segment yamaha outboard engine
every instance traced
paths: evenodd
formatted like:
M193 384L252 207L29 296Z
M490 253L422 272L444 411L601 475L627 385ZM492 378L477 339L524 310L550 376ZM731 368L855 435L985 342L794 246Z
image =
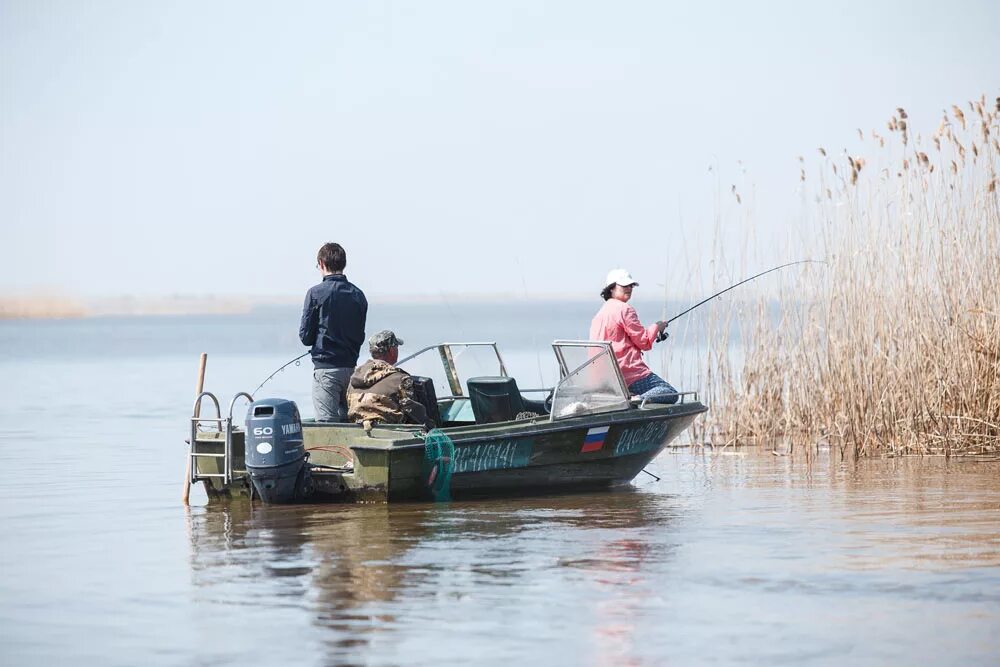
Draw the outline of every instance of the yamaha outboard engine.
M293 401L273 398L254 401L250 406L246 423L245 456L246 468L256 493L264 503L290 503L304 499L311 493L312 487L303 440L301 421L297 406Z

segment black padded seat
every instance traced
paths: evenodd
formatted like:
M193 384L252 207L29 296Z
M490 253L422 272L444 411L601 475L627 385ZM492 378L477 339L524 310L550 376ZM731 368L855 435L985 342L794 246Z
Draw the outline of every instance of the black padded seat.
M545 414L544 402L525 399L521 394L514 378L501 376L472 377L468 381L469 396L476 423L492 423L514 420L521 412L534 412L538 414Z
M414 392L416 398L425 408L428 418L434 427L438 427L442 424L440 411L432 378L420 376L412 376Z
M493 376L469 378L468 383L469 395L476 422L480 424L510 421L514 419L518 413L523 411L523 401L517 388L516 382L513 377Z

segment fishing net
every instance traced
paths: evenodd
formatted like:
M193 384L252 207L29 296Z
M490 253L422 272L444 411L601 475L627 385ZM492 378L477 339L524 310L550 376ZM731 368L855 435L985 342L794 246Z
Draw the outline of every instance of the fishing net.
M432 497L435 502L445 502L450 500L450 485L454 462L455 447L453 441L439 429L433 429L425 436L425 448L423 464L423 478Z

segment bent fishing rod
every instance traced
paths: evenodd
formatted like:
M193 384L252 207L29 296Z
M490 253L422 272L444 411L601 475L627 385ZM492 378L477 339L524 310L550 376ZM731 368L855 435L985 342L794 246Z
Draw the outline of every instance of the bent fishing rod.
M815 263L826 264L821 260L806 259L787 263L767 270L745 279L710 296L678 314L665 321L668 324L708 302L735 288L760 277L780 269L795 265L807 263Z
M299 360L311 353L311 349L307 351L282 365L265 379L250 395L255 395L257 391L276 375L290 365L294 363L298 364Z
M806 259L787 263L767 270L745 279L701 301L669 319L664 323L666 325L706 303L739 286L765 275L783 268L799 264L810 263L814 263L827 264L823 261L819 260ZM657 343L666 340L667 336L664 325L664 329L657 337ZM654 478L655 482L659 482L661 478L643 468L641 471Z
M276 375L290 365L294 363L299 366L299 360L311 353L311 349L285 363L269 375L250 395L256 395L256 392L261 388ZM308 313L308 317L310 318L320 310L320 304L312 304Z

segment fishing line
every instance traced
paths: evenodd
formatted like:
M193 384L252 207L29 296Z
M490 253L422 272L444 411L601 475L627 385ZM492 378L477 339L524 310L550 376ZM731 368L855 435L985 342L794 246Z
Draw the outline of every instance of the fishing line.
M532 336L532 346L536 353L536 360L539 376L539 386L545 386L540 352L538 348L536 336L536 331L534 327L531 328ZM529 295L524 271L518 257L515 256L514 259L519 269L526 305L529 300Z

